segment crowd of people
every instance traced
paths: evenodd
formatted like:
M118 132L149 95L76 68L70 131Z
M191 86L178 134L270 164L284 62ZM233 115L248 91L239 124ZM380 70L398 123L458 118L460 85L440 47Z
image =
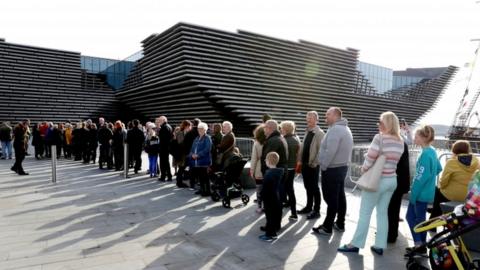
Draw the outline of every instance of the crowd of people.
M34 125L32 129L28 120L18 123L13 129L6 121L0 128L0 139L3 151L2 159L12 158L12 140L15 153L15 163L11 169L21 175L28 175L21 166L27 152L28 141L31 136L36 159L49 158L53 155L79 161L87 164L98 162L99 169L124 170L124 146L128 146L127 169L133 168L135 175L142 170L142 150L148 154L148 175L161 181L171 181L176 173L176 186L182 188L200 186L196 194L210 196L210 174L227 167L231 157L239 154L231 121L209 125L198 119L182 121L174 130L163 115L152 121L142 125L137 119L125 124L120 121L108 123L102 118L98 118L98 125L90 120L84 122L55 124L44 122ZM259 238L265 241L274 241L281 228L283 208L290 208L290 220L297 221L299 214L306 215L306 219L319 219L322 196L327 206L326 215L322 223L312 228L314 233L329 236L335 231L342 233L345 229L345 217L348 209L344 186L351 159L354 142L352 134L340 108L332 106L325 113L326 132L319 127L319 114L315 111L308 111L305 118L307 126L300 140L294 121L278 122L267 115L253 133L254 140L250 165L250 175L257 184L256 212L265 213L266 224L260 228L264 233ZM398 236L401 202L404 194L410 191L409 202L406 218L416 247L426 242L426 233L417 234L413 229L417 224L426 220L427 206L433 203L432 217L441 215L440 202L465 199L468 183L479 166L477 158L473 155L468 141L458 141L452 146L453 158L448 161L438 184L435 177L443 170L432 144L435 130L429 126L422 126L415 131L413 136L407 124L392 112L381 113L378 123L378 130L369 147L362 168L363 173L371 169L380 155L387 156L377 191L362 190L358 223L351 241L338 248L338 252L357 252L365 246L372 212L376 209L377 231L371 251L381 256L388 243L395 243ZM297 201L295 195L294 180L297 175L302 175L306 196L306 206L297 211ZM423 149L416 164L416 172L411 182L408 145L414 143ZM173 158L175 172L171 172L170 154ZM56 146L56 152L52 154L52 146Z

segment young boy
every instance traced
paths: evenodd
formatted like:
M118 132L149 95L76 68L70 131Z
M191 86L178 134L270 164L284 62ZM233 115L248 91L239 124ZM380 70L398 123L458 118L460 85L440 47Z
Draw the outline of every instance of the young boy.
M277 238L277 231L279 231L281 227L282 207L278 191L284 172L284 168L276 168L276 166L279 161L279 155L275 152L269 152L266 156L266 164L268 168L264 176L263 183L263 187L261 191L261 196L263 201L266 220L266 225L259 228L266 233L258 237L262 240L270 242Z

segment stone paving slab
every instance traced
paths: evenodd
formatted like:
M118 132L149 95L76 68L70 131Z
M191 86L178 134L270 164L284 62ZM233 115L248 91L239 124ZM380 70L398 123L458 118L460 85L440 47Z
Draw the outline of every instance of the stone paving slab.
M0 269L206 269L404 269L403 249L411 242L406 222L400 224L401 234L397 243L388 247L383 256L374 256L368 248L357 254L347 255L335 252L338 245L349 242L355 229L360 199L357 193L347 192L348 213L345 233L334 233L330 238L311 234L311 227L319 224L321 220L309 221L302 215L296 223L288 220L289 213L285 208L280 237L273 243L262 242L257 238L261 234L259 227L264 224L264 217L255 212L256 206L251 202L245 206L237 199L232 201L232 209L223 208L221 203L194 195L192 190L176 188L172 182L160 183L143 172L125 180L119 172L100 170L93 164L87 165L64 159L58 160L57 184L51 184L51 168L49 160L36 160L29 156L23 164L30 176L18 176L9 170L14 161L0 160ZM301 182L296 182L295 186L299 210L305 203L305 191ZM373 213L367 248L374 243L375 215ZM321 216L325 216L326 204L322 203ZM253 202L255 190L247 190ZM144 155L143 168L147 167L148 161ZM406 205L403 205L401 216L405 215Z

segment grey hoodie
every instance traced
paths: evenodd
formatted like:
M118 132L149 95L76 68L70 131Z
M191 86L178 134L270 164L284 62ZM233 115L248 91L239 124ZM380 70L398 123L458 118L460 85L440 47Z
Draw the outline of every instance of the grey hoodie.
M348 126L348 122L346 118L342 118L336 122L329 127L322 141L319 152L317 157L319 161L321 170L324 171L328 168L332 168L344 166L348 165L350 163L353 146L353 139L352 134Z

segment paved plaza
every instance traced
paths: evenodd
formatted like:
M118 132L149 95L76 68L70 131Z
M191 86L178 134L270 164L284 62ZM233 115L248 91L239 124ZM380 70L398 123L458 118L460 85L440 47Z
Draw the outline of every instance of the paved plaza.
M296 223L288 220L289 213L285 208L280 237L272 243L260 241L258 237L261 233L259 227L265 223L264 217L255 212L256 206L252 201L245 207L238 198L232 201L233 209L223 208L220 202L214 203L208 198L193 195L193 191L188 189L178 189L173 182L160 183L143 172L125 180L119 172L99 170L97 164L84 165L79 162L62 159L58 161L58 180L56 184L51 183L51 164L49 160L38 161L28 156L23 166L30 176L19 176L10 171L13 160L0 160L0 269L225 269L405 269L404 249L411 241L406 222L400 222L401 233L397 243L388 247L383 256L374 255L368 247L372 244L376 225L373 217L366 248L359 253L347 255L335 252L338 246L350 240L355 228L360 202L358 193L347 192L348 212L345 234L336 232L330 237L318 236L311 233L312 226L318 225L325 215L326 204L322 202L322 216L320 220L309 221L302 215ZM299 210L305 203L305 192L302 181L295 183ZM147 156L143 156L143 168L147 168ZM248 190L253 202L255 190ZM401 216L405 214L406 206L404 201Z

